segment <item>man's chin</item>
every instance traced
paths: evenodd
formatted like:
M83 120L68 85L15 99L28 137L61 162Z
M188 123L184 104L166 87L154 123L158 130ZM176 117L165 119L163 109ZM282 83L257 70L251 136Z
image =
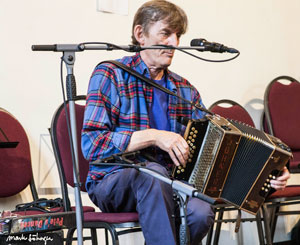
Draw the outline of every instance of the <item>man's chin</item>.
M171 62L167 62L169 63L161 63L160 66L163 70L164 69L168 68L171 64Z
M168 57L167 59L166 57L162 63L163 67L164 65L165 67L166 68L171 65L173 57Z

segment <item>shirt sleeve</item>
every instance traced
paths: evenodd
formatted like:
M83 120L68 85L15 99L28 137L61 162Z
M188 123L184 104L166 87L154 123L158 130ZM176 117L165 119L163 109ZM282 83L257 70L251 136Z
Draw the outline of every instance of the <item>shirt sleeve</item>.
M111 68L104 65L99 65L94 71L90 79L84 116L82 133L81 138L81 146L84 157L88 160L91 161L108 157L114 154L125 151L129 143L133 130L118 127L118 122L120 110L120 102L116 75Z

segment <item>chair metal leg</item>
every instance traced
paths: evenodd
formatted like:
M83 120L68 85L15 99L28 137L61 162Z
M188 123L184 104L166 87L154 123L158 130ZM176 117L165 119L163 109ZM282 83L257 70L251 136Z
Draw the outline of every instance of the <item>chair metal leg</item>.
M257 229L259 241L260 244L263 245L265 244L264 240L264 236L263 232L262 223L261 213L259 209L258 213L257 213L255 218L256 218Z
M105 244L108 245L109 245L108 234L108 230L106 229L104 229L105 233Z
M117 233L115 229L113 228L109 228L109 229L111 236L113 245L119 245L119 241Z
M98 245L97 238L97 232L96 228L92 228L90 229L91 235L92 245Z
M66 240L66 245L71 245L72 243L74 233L76 229L77 228L72 228L68 230Z
M277 213L279 212L280 208L280 206L277 206L273 208L272 213L272 217L270 221L271 233L270 231L272 241L273 241L276 227L278 217Z
M221 207L218 212L219 212L218 217L216 221L217 221L215 233L214 238L213 244L216 245L218 244L220 235L222 222L224 211L223 207L222 209Z
M114 226L112 225L107 224L109 223L103 223L103 228L105 229L106 243L107 245L108 243L108 232L107 232L108 230L111 236L112 242L113 245L119 245L119 241L118 234Z
M267 209L264 203L261 208L262 212L263 222L264 220L264 226L266 242L267 245L272 245L273 243L273 238L271 236L270 227L270 223L268 215Z

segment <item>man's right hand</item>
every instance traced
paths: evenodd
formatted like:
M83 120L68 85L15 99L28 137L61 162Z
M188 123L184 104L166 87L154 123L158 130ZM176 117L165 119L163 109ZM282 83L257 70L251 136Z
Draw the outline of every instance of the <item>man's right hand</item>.
M131 139L126 151L133 151L142 149L151 146L156 146L165 151L169 154L174 164L178 166L181 165L185 166L187 160L189 155L189 147L186 141L181 135L176 133L163 130L151 129L147 129L145 130L137 131L132 134Z

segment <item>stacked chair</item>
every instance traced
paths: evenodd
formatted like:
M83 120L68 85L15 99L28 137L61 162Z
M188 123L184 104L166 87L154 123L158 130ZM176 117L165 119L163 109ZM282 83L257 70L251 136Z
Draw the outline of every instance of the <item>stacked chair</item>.
M268 85L265 91L264 98L264 112L262 115L261 126L264 131L280 139L290 147L293 154L293 158L290 162L289 167L291 174L300 173L300 83L294 78L287 76L279 76L272 80ZM291 207L296 204L300 204L300 185L288 185L284 190L275 192L268 197L264 206L264 212L266 213L268 207L270 214L271 239L273 240L276 228L277 220L278 216L283 215L295 215L300 214L299 208L294 210L284 211L283 206L287 206Z
M71 209L69 196L68 187L74 187L73 172L73 164L71 155L70 144L68 133L68 128L66 118L66 112L65 108L67 108L67 114L69 114L68 103L67 101L65 107L64 104L60 105L54 114L51 125L50 131L53 148L60 178L63 198L64 207L67 211ZM97 245L97 234L96 229L105 229L105 240L107 245L109 243L108 230L111 235L112 243L115 245L119 244L119 240L118 236L126 233L141 231L139 224L138 212L126 213L106 213L98 211L97 212L84 210L80 210L83 214L83 228L91 230L91 239L93 245ZM81 146L81 132L83 124L84 106L86 98L85 96L77 96L75 99L76 125L77 127L76 131L78 144L79 170L81 186L81 191L86 192L84 184L89 170L89 162L83 158L80 146ZM67 244L71 244L76 227L71 228L73 229L69 229L67 236Z

